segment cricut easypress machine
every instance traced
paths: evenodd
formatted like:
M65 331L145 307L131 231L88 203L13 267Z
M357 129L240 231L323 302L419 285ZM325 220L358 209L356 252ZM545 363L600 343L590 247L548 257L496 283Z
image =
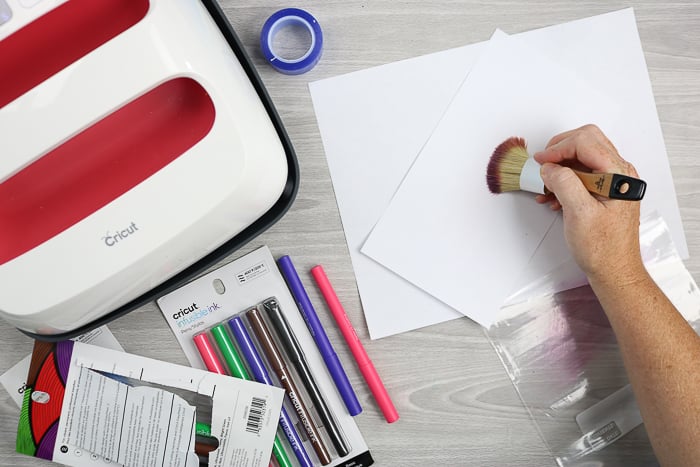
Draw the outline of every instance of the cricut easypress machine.
M22 331L40 339L57 340L76 335L120 315L184 283L275 222L289 208L298 188L298 169L293 150L266 92L224 15L213 0L0 0L0 315Z

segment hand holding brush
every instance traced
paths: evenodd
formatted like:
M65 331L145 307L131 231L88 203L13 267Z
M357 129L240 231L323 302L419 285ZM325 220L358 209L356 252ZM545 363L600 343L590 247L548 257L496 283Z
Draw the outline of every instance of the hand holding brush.
M640 204L592 195L569 166L582 166L594 172L620 174L631 178L638 176L635 168L623 159L605 135L595 126L588 125L554 137L545 150L534 155L535 161L541 165L541 180L553 194L537 196L537 202L550 204L553 209L562 211L566 241L577 263L586 274L590 286L595 293L615 335L631 385L654 451L661 465L697 465L700 458L700 444L696 443L700 428L700 337L650 276L643 263L639 242Z
M541 194L549 194L540 174L541 167L540 162L555 162L545 159L539 160L530 156L527 150L525 139L518 137L511 137L496 147L489 161L487 169L487 184L490 191L496 194L511 191L523 190ZM618 173L597 173L587 172L571 169L588 191L607 198L634 201L638 201L643 198L646 188L646 183L642 180ZM557 152L557 146L551 140L547 149L540 154ZM565 159L555 161L565 163Z
M557 135L549 142L546 149L534 155L535 165L543 164L537 174L540 183L546 185L551 194L536 196L538 203L549 203L553 210L562 210L566 241L578 264L591 280L599 278L611 279L622 282L644 271L639 248L639 228L640 204L592 195L580 181L578 175L566 165L572 165L596 172L619 174L631 180L636 180L637 173L634 167L620 156L614 146L598 128L590 124L580 128ZM524 147L518 141L517 148Z

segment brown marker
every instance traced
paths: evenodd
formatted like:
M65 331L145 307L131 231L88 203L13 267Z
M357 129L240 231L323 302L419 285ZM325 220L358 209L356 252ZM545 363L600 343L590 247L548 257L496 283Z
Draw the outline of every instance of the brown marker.
M276 345L269 330L260 313L257 309L254 308L245 313L257 338L271 366L284 388L301 422L322 465L326 465L331 462L331 458L327 449L323 443L319 433L314 425L311 417L299 394L297 387L293 381L279 350Z

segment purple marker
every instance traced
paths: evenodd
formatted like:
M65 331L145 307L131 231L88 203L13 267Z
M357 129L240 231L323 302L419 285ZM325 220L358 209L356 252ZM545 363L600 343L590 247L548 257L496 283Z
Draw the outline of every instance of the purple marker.
M246 329L242 319L237 316L228 321L229 326L238 344L242 354L247 362L255 381L269 385L273 385L272 381L265 367L261 357L256 349L250 336ZM314 467L313 463L306 452L290 418L284 407L282 407L279 422L296 456L302 467Z
M278 264L310 332L314 339L332 378L350 414L354 416L362 413L362 408L349 381L340 361L327 336L289 256L285 255L278 259Z

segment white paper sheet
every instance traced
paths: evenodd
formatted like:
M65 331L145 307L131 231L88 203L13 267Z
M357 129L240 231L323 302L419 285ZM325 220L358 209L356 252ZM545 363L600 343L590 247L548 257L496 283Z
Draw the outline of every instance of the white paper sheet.
M495 147L510 136L524 136L532 148L543 148L552 135L594 121L612 122L617 114L616 104L534 49L524 45L521 38L502 36L492 40L464 82L447 111L405 178L387 209L363 246L361 251L421 288L484 326L490 325L553 221L556 214L534 202L532 194L520 192L496 196L489 192L485 179L486 167Z
M371 337L378 338L458 317L457 313L360 253L359 248L382 213L408 169L440 118L462 80L475 61L482 43L374 68L313 83L310 87L347 240ZM652 92L632 10L620 11L519 34L525 43L565 67L573 70L592 85L623 103L620 112L627 125L622 128L604 128L623 155L636 165L650 185L641 208L647 213L657 208L667 220L680 255L687 259L688 253ZM551 246L537 249L527 273L519 280L518 289L567 260L558 254L551 257ZM542 245L562 244L562 234L555 223Z
M689 254L681 219L666 150L642 47L638 33L633 10L630 8L577 21L518 34L526 44L536 49L570 69L597 89L615 99L620 104L620 117L613 126L603 129L623 157L634 164L641 176L649 184L641 207L643 216L658 211L666 221L675 245L681 257L687 259ZM548 294L585 284L586 278L571 259L563 239L563 223L558 221L548 233L529 265L520 278L507 302L516 303L538 294ZM527 286L555 269L563 280L536 288Z
M461 317L459 313L359 252L360 247L388 205L395 191L485 44L481 43L311 83L310 89L338 204L370 335L374 339Z

